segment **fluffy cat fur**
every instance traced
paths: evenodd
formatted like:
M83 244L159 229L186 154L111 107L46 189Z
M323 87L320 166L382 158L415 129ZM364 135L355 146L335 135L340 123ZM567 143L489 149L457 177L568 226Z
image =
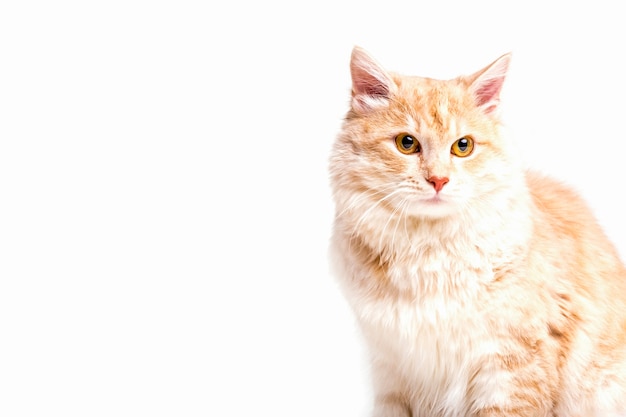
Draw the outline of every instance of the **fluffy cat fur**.
M563 417L626 416L626 269L584 202L570 189L551 179L523 169L511 141L506 138L498 114L500 93L511 58L506 54L475 74L445 81L390 73L363 50L355 47L351 57L352 90L351 105L330 157L330 173L336 210L331 249L336 276L359 322L371 359L375 417L438 416L554 416ZM468 156L459 157L450 151L459 138L471 138L475 146ZM403 134L419 141L419 148L409 155L400 151Z

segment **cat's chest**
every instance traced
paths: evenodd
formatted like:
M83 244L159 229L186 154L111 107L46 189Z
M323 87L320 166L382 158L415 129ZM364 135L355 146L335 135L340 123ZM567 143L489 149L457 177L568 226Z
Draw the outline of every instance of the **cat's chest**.
M448 350L451 356L456 356L458 349L466 349L470 339L482 331L482 317L488 283L493 278L492 265L487 257L475 250L473 254L468 251L462 256L457 252L457 248L430 247L387 264L385 270L387 284L378 288L382 291L372 296L365 302L372 314L370 318L381 333L388 333L386 339L393 343L400 343L400 351L414 343L423 346L414 346L417 351L427 351L432 346L437 346L438 351Z
M401 290L407 290L418 296L427 297L432 294L448 293L451 299L461 299L470 296L492 278L495 259L494 251L488 251L460 240L455 242L424 245L419 247L409 246L397 251L396 256L384 265L384 274L389 283Z
M481 359L493 345L492 338L485 327L480 308L473 299L452 299L442 294L419 302L407 300L397 300L391 303L385 301L370 304L370 321L364 326L365 333L376 356L381 363L385 363L396 379L402 381L408 395L442 405L449 411L448 415L465 415L469 406L466 397L471 379L477 369ZM421 405L415 404L415 410L420 409Z
M360 257L358 251L354 258L346 261L350 277L347 283L357 308L366 320L379 321L383 323L402 323L398 330L446 323L453 327L459 322L455 318L468 315L477 310L479 297L493 277L494 255L463 239L446 242L431 238L429 242L417 242L395 247L393 256L381 262L382 257L370 257L370 262Z
M474 249L474 254L467 250L462 257L458 247L442 248L434 246L420 252L409 254L396 262L390 262L385 269L389 287L387 292L371 293L371 297L363 299L361 314L368 336L379 354L387 362L398 366L397 371L412 389L423 397L435 398L451 407L464 407L463 394L467 392L467 384L476 369L476 364L490 347L491 339L484 320L488 283L493 275L490 258Z

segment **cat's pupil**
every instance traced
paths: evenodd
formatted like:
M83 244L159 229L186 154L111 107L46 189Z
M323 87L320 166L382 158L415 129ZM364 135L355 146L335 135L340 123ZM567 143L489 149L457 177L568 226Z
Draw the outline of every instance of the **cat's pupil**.
M458 141L458 147L461 152L463 152L467 151L469 143L467 139L465 138L463 138Z
M406 150L411 149L411 148L413 145L415 140L410 136L407 135L402 138L402 145Z

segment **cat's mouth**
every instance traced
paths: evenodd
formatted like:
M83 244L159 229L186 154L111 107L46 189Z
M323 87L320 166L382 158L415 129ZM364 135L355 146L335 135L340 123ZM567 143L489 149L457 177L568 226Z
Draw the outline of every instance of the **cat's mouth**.
M429 204L442 204L447 202L447 198L446 200L440 193L437 193L423 200L424 201Z
M435 193L437 194L422 197L415 200L412 208L410 211L413 215L440 218L438 217L447 216L457 211L457 206L454 201L450 196L443 195L440 193Z

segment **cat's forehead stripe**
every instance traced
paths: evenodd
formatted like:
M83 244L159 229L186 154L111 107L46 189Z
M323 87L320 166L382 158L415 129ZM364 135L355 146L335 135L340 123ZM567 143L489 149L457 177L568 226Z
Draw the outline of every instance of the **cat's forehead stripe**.
M418 123L418 119L412 114L407 112L404 116L407 131L417 133L427 137L440 137L443 139L449 139L452 137L456 137L459 133L458 121L452 117L443 117L443 113L449 113L446 105L445 108L438 108L430 115L430 119L425 123Z
M416 132L418 127L416 120L410 114L406 114L406 122L408 127L411 131Z
M448 123L448 132L449 132L455 136L456 136L457 130L457 123L455 119L453 118L451 118Z

